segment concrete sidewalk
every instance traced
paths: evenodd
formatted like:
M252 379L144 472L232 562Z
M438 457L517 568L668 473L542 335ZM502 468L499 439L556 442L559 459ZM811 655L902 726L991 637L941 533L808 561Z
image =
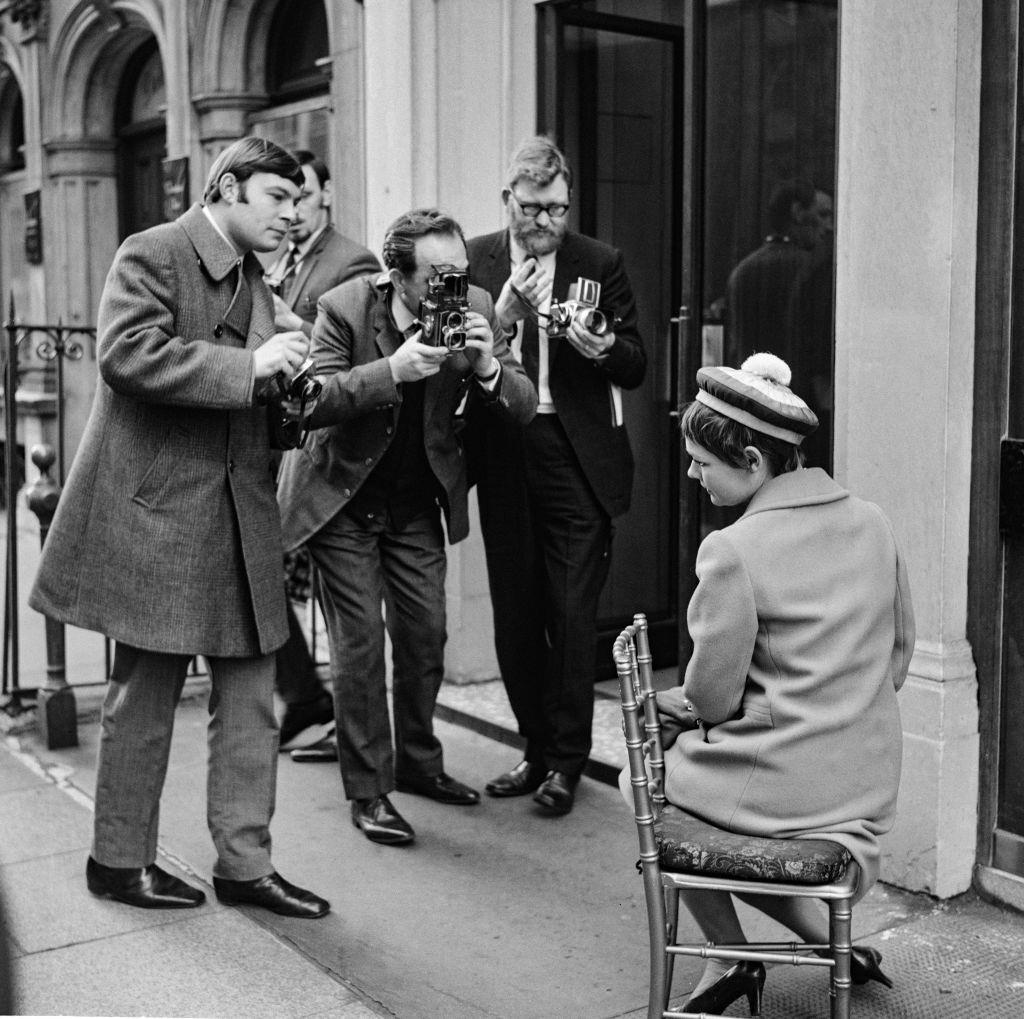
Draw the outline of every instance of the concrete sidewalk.
M564 820L543 819L526 802L487 800L477 808L447 808L409 795L395 800L417 830L417 844L406 850L371 845L349 824L336 767L281 760L274 860L284 875L329 897L335 910L322 921L293 921L253 909L229 909L216 904L209 882L212 851L204 821L206 682L190 680L179 713L162 813L161 862L207 891L209 903L196 911L153 913L95 899L84 888L84 866L90 840L99 692L81 694L80 747L50 752L38 742L29 714L16 721L0 743L0 871L15 958L17 1014L109 1016L426 1017L602 1017L644 1015L647 949L642 889L633 867L637 852L634 829L615 788L589 779L582 783L576 811ZM876 1017L1016 1017L1024 1014L1024 927L1020 918L969 896L945 904L880 885L855 910L855 936L881 948L895 991L873 985L855 989L854 1015ZM768 975L764 1016L798 1019L827 1015L821 971L778 967ZM507 746L463 728L438 722L450 772L479 786L512 758ZM697 964L681 962L674 995L682 1002L695 979ZM769 921L747 914L749 932L756 938L779 938ZM728 1014L746 1014L738 1002Z
M592 775L581 784L576 810L565 819L544 818L525 800L486 800L475 808L450 808L411 795L394 798L417 831L416 845L403 849L371 845L350 823L336 766L297 764L282 754L274 829L274 860L283 875L330 898L334 912L320 921L290 920L257 910L220 907L209 885L213 851L205 826L206 680L190 679L179 710L161 816L161 863L206 890L209 902L199 910L152 913L93 898L85 889L102 675L102 640L76 632L69 635L69 678L94 684L77 689L80 746L51 752L39 740L31 710L14 720L0 712L0 875L15 963L14 1010L23 1015L234 1017L501 1017L505 1019L641 1016L646 1013L647 935L634 827L616 789L602 780L614 774L622 739L616 703L606 696L598 702ZM854 911L854 938L881 948L894 991L875 984L854 990L855 1017L952 1019L1024 1016L1024 920L969 895L944 903L879 884ZM506 703L497 684L444 689L438 732L445 746L447 771L478 787L517 759ZM828 1014L821 971L778 966L769 973L764 1005L766 1019L807 1019ZM700 966L687 960L678 965L673 1004L684 1001ZM42 676L41 641L23 636L24 674ZM781 939L781 932L761 916L743 914L754 939ZM727 1014L746 1014L740 1001Z

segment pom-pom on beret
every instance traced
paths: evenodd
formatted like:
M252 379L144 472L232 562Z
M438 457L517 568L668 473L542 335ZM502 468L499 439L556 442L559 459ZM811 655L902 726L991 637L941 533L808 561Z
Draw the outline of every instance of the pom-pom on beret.
M818 418L804 401L790 390L791 370L781 358L769 353L755 353L744 361L740 369L725 367L703 367L697 371L698 392L696 400L713 410L754 430L797 445L818 427Z

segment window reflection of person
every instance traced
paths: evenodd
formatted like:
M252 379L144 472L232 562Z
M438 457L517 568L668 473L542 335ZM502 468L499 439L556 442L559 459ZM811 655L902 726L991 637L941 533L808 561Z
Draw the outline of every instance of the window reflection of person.
M832 195L819 187L814 194L820 228L817 242L811 253L811 267L805 279L801 280L794 298L794 314L795 334L791 353L794 376L819 418L820 428L803 444L808 463L829 468L829 444L832 431L833 399L832 373L833 343L834 222Z
M761 246L741 260L732 271L727 282L724 359L727 364L738 364L757 351L774 350L792 365L795 388L810 395L815 411L823 410L820 397L828 390L831 374L831 229L831 197L806 179L794 178L774 187L766 210L769 232ZM825 426L806 451L810 463L824 463L831 429ZM820 320L819 298L827 301L828 332L823 334L817 325L808 328L808 320ZM827 296L820 281L828 279Z

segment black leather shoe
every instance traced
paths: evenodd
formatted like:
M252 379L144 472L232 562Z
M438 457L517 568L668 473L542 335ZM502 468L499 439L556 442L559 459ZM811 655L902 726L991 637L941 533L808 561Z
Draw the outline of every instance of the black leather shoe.
M868 946L852 948L850 964L852 984L861 985L865 984L870 980L878 981L888 988L893 988L893 982L880 968L882 956L878 950Z
M370 841L386 845L401 845L411 843L414 839L414 830L392 805L385 794L371 799L357 799L352 801L351 810L353 824L363 832Z
M534 791L541 785L546 776L546 770L543 764L523 760L516 767L494 779L485 786L486 792L490 795L496 797L511 797L523 795Z
M325 691L323 695L309 702L287 706L280 727L279 747L282 752L305 747L320 742L330 735L335 729L333 698Z
M201 905L205 900L204 893L166 872L155 864L142 868L114 868L101 865L90 856L87 863L86 874L88 890L94 895L111 899L137 907L156 909L191 908Z
M547 813L554 815L566 815L572 810L574 804L575 790L579 780L579 776L571 776L565 773L553 770L548 772L545 778L534 795L533 800Z
M751 1016L761 1016L761 1003L766 974L763 963L743 960L735 964L717 981L697 996L688 1000L684 1006L684 1012L717 1015L722 1014L727 1007L739 998L746 995Z
M253 905L265 908L279 915L302 918L320 918L330 911L329 902L309 891L295 886L273 871L268 875L254 880L238 881L214 877L213 882L218 900L225 905Z
M413 793L425 796L443 804L456 805L472 805L480 802L480 793L442 772L434 776L414 776L397 780L396 785L397 790L404 793Z

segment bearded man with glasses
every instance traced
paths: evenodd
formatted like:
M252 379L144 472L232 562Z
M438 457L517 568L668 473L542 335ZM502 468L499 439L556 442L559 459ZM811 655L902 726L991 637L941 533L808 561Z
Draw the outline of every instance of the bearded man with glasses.
M609 568L613 518L629 509L634 464L622 415L621 390L640 386L647 360L638 330L635 301L619 250L568 229L573 177L565 157L548 137L534 137L522 143L511 158L502 195L508 228L469 241L470 280L491 293L500 325L514 336L511 347L539 392L538 415L525 426L471 410L464 435L478 492L494 619L496 650L502 677L526 747L523 761L486 785L490 796L507 797L531 794L544 814L568 814L591 747L597 606ZM600 305L608 328L592 331L576 317L565 329L549 329L553 301L564 302L580 277L601 285Z

